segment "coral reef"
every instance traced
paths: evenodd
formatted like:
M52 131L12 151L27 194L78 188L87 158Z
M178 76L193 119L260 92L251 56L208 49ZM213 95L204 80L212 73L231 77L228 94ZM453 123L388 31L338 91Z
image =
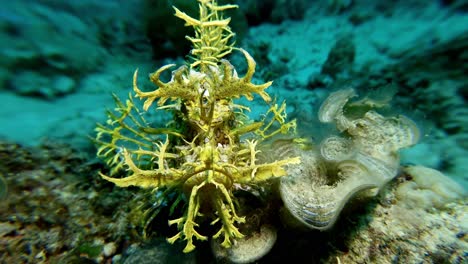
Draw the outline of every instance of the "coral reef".
M198 17L200 1L120 0L99 1L19 0L2 2L0 29L2 59L0 63L1 139L12 143L0 142L0 263L251 263L302 263L304 258L313 263L465 263L468 251L466 190L452 180L467 186L468 154L467 49L467 12L461 1L380 1L230 0L239 7L209 12L204 19ZM98 121L98 144L106 165L95 157L96 150L89 138ZM148 79L144 77L156 65L174 64L182 67L164 66ZM421 139L415 147L406 149L419 138L415 125L400 113L417 121ZM196 250L182 254L191 235ZM108 110L108 124L101 108L112 105L113 98L117 106ZM273 168L267 166L291 158L292 162ZM132 86L132 75L138 66L133 92L125 99ZM245 24L245 14L251 28L236 28L235 23ZM295 130L293 119L297 120L298 135L281 132ZM215 8L221 8L228 0L218 0ZM286 98L287 106L270 98ZM118 187L129 184L132 176L138 186ZM274 89L266 87L270 80L275 80ZM230 248L223 242L229 232ZM180 10L173 17L172 4ZM196 233L210 242L199 241ZM178 240L168 244L166 237ZM229 16L229 27L223 26Z
M365 76L358 82L359 78L354 78L353 84L366 90L370 87L387 86L393 86L397 94L394 100L396 108L406 109L411 106L406 112L411 114L416 118L422 121L425 136L415 149L409 152L411 157L407 161L437 169L461 183L466 187L468 182L464 175L467 168L468 138L468 109L466 101L467 73L468 69L463 58L464 51L468 48L468 37L464 32L447 39L440 37L436 43L428 44L421 40L406 48L392 54L397 61L369 73L363 71L357 75Z
M353 89L344 89L331 94L322 105L319 112L319 118L321 122L334 123L338 130L344 134L337 136L330 136L324 139L320 145L319 154L315 148L308 150L294 149L288 144L274 148L280 157L291 155L299 155L303 161L299 166L288 167L288 176L281 179L280 190L285 206L293 216L311 228L323 230L328 229L335 223L341 211L351 198L363 193L367 196L374 196L388 182L397 175L399 165L398 150L416 144L419 139L419 130L413 122L404 116L394 117L384 117L376 112L363 100L352 102L348 101L356 95Z
M214 259L203 245L193 254L178 254L184 245L168 245L162 237L143 242L136 233L141 201L139 194L114 187L97 175L96 171L101 165L93 159L84 157L74 150L62 145L46 145L39 148L24 148L15 144L0 142L0 170L9 186L9 195L0 201L0 263L87 263L91 261L98 263L133 263L136 259L142 263L163 263L175 257L182 263L213 263ZM385 185L378 196L366 205L359 203L358 213L342 215L331 231L325 232L311 231L307 232L281 228L281 224L260 219L260 223L271 223L273 227L268 225L251 235L252 239L268 238L272 227L277 229L277 241L272 250L258 262L271 263L277 261L298 261L307 257L315 262L336 263L338 257L342 263L355 262L387 263L397 259L408 263L424 261L450 261L454 263L463 263L468 245L466 233L467 221L466 199L447 194L447 190L460 190L453 185L441 192L444 205L438 208L422 207L411 197L398 195L408 186L421 186L420 193L430 190L417 180L420 170L437 174L439 186L450 180L445 176L426 168L417 168L403 167L403 173L389 184ZM240 211L247 216L246 223L253 223L252 213ZM248 197L240 203L252 205L255 200ZM162 230L158 226L158 232L170 232ZM236 253L234 244L231 254ZM258 240L253 245L261 246ZM240 256L245 256L248 251L244 251ZM262 243L272 242L271 238ZM263 246L255 254L260 254ZM239 255L233 255L240 261ZM271 220L273 215L266 215ZM149 259L153 256L158 259Z
M221 11L237 7L233 5L217 6L216 1L200 0L200 18L196 19L174 7L176 16L195 29L195 37L186 36L193 44L191 61L175 70L168 82L161 81L161 76L175 64L168 64L150 75L150 81L158 87L155 91L143 92L137 85L138 70L134 73L133 88L136 97L144 100L141 106L130 97L124 102L114 96L117 106L116 111L108 111L108 123L97 127L98 156L102 157L111 168L109 175L100 174L103 178L121 187L135 186L152 189L161 199L156 204L171 203L171 217L180 207L183 215L168 222L177 227L179 233L167 239L171 244L179 240L186 240L185 253L195 250L194 239L207 241L208 237L199 232L208 219L220 229L212 236L212 248L217 258L241 264L257 260L271 249L276 240L276 231L274 227L260 221L248 227L244 226L249 215L238 214L251 205L239 202L236 192L245 191L257 194L273 186L267 181L283 176L279 182L279 193L286 209L299 222L313 229L323 230L330 229L337 221L341 212L352 198L374 197L391 180L397 175L399 167L399 150L414 145L419 139L419 128L405 116L385 117L376 111L388 102L365 96L357 100L351 100L358 95L350 88L332 93L321 106L318 117L321 122L334 124L340 135L327 136L317 148L301 139L274 139L277 135L286 134L295 129L295 121L287 122L284 102L280 106L274 102L258 123L248 119L244 112L250 109L246 106L234 104L232 99L244 97L251 101L255 93L268 103L271 99L265 91L272 83L253 84L252 79L255 69L255 61L245 50L234 48L229 39L235 34L228 28L229 19L222 18ZM156 101L158 110L171 111L173 118L165 128L153 128L148 111ZM233 66L224 57L236 49L247 59L247 73L240 78ZM148 214L144 229L149 226L158 212ZM130 172L122 178L117 177L124 168ZM260 199L268 200L272 195L266 195ZM177 199L167 198L176 193ZM256 249L248 253L245 248ZM275 151L261 151L269 148ZM273 198L270 205L277 201Z
M457 186L449 178L434 170L422 167L404 167L402 175L383 189L376 203L372 207L368 207L367 211L362 217L354 220L358 227L345 241L345 250L338 251L327 259L327 263L336 263L337 258L343 263L390 263L394 262L405 263L465 263L468 246L468 241L466 233L468 229L467 223L468 215L466 200L463 196L450 195L450 197L435 196L443 200L443 205L439 204L438 208L428 208L424 204L429 203L432 198L428 196L417 198L418 203L414 203L416 197L402 197L399 193L406 192L408 185L418 185L411 175L426 176L430 173L437 174L439 184L444 185L443 181L449 181L452 187L460 191L461 186ZM420 194L425 190L418 190Z
M207 236L200 234L196 229L202 222L202 218L212 219L211 225L220 226L213 239L224 237L221 246L230 247L234 240L245 236L239 232L237 225L246 220L236 213L236 198L233 192L243 185L255 187L265 181L286 175L284 165L299 163L297 156L264 163L258 162L257 147L262 141L279 134L286 134L295 129L295 121L288 122L285 111L286 105L273 102L261 121L253 122L244 114L248 107L234 104L232 99L242 97L252 100L254 94L258 94L265 102L270 102L271 98L265 90L271 83L253 84L252 79L255 69L255 61L244 49L237 49L245 56L248 66L247 74L240 78L231 63L222 58L234 49L230 39L234 34L228 26L230 19L222 16L221 11L238 7L234 5L217 5L217 1L199 0L200 19L195 19L174 7L176 16L184 20L186 26L194 27L195 37L186 36L193 44L192 54L193 58L189 66L182 66L175 70L169 82L164 82L159 78L164 71L175 66L171 64L162 67L150 75L150 79L157 87L156 91L144 92L137 87L137 70L134 75L133 87L136 97L145 100L142 108L146 113L156 99L159 108L174 113L174 120L167 128L154 128L144 117L131 98L127 100L125 104L116 98L116 113L108 112L109 119L106 125L98 125L97 132L98 155L104 158L112 168L111 176L124 167L130 171L130 175L121 179L102 175L103 178L121 187L136 186L158 190L163 188L180 193L176 203L183 201L185 205L184 213L179 218L169 221L169 225L176 225L179 231L176 235L167 240L172 243L180 239L186 240L185 252L190 252L195 248L194 239L207 240ZM169 99L173 104L165 104Z

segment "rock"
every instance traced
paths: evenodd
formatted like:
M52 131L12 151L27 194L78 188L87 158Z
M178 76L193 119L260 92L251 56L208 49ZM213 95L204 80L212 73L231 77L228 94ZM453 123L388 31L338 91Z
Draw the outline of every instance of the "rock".
M465 196L466 192L461 185L436 170L421 166L407 166L403 171L408 174L412 179L401 184L401 186L396 191L396 197L409 208L421 208L426 210L430 210L433 208L442 209L447 204Z
M93 17L99 12L82 14L75 11L71 8L47 2L10 1L1 5L4 11L0 12L0 54L1 58L0 67L4 70L0 71L0 84L10 85L10 89L22 95L29 95L47 98L54 98L75 91L75 81L85 75L98 69L109 55L101 43L101 31L99 25L93 22Z
M75 89L76 82L71 78L63 75L59 75L51 77L43 75L39 72L33 71L25 71L15 76L11 83L12 88L19 94L24 95L31 95L51 99L64 95L72 93Z
M331 49L325 62L322 67L321 72L323 74L331 76L334 79L341 75L349 76L352 70L355 57L356 49L353 39L352 35L345 35L340 38L336 41L334 45Z
M181 247L172 245L166 242L164 238L156 239L147 243L143 245L134 245L129 247L125 253L123 259L121 263L126 264L131 264L135 263L144 264L164 264L168 263L187 264L192 264L196 263L195 259L195 255L192 253L184 254Z
M103 248L103 253L105 257L109 257L115 254L116 250L116 244L112 242L105 244Z
M244 238L237 240L231 248L226 249L220 245L219 241L213 240L211 244L214 254L217 260L222 263L227 260L231 263L252 263L262 258L271 250L275 243L277 238L277 229L270 225L262 225L258 232L253 232Z

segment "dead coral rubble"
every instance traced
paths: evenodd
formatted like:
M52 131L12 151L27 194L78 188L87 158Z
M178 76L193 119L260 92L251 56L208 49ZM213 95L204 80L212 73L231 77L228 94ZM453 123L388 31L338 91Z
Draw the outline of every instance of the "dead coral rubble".
M105 191L110 188L110 184L104 184L97 176L95 167L71 149L65 146L49 145L38 148L25 149L19 145L4 142L0 142L0 173L4 175L8 186L8 195L0 200L0 263L52 263L57 262L70 263L75 260L81 263L87 259L102 262L113 257L116 253L116 249L121 247L124 238L130 241L135 240L129 227L119 213L115 211L115 202L129 198L122 195L113 195L112 199L97 199L97 193ZM129 211L119 206L123 211ZM95 183L90 182L91 177ZM103 206L108 209L103 210Z

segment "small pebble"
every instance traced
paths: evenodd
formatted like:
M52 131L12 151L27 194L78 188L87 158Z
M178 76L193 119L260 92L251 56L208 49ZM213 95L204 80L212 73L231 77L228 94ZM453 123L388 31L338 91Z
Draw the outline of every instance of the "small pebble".
M104 256L109 257L116 253L116 247L115 243L111 242L106 244L105 244L103 248L103 252Z

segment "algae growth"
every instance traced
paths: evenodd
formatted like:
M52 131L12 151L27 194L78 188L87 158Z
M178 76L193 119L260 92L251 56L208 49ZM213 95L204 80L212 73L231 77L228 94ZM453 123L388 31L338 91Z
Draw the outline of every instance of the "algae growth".
M8 190L7 182L6 181L2 175L1 173L0 176L0 199L4 199L7 196Z

